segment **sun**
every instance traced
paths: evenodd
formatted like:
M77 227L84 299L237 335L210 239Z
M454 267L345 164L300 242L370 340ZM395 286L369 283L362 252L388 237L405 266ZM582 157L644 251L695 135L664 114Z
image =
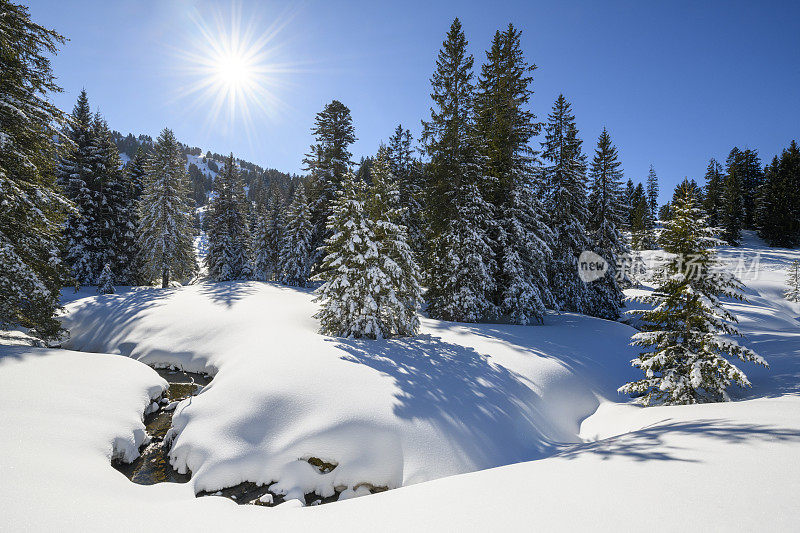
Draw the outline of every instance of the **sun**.
M183 79L178 92L178 98L192 97L190 112L204 114L207 128L240 132L243 128L249 137L254 131L254 126L263 117L271 118L282 112L286 106L277 95L285 88L288 75L295 71L295 66L281 58L282 46L279 36L291 17L287 12L276 15L270 23L256 13L248 13L246 19L234 3L229 13L194 13L191 18L194 23L190 36L182 49L176 51L176 69Z

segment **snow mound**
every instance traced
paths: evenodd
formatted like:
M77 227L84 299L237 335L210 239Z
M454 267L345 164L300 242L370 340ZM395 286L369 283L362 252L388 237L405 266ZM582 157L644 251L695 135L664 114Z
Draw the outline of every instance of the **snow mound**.
M205 283L172 290L146 289L78 300L69 304L64 322L72 335L68 347L85 351L119 353L152 365L176 365L186 370L213 373L216 378L191 403L177 407L173 423L177 435L170 455L173 466L180 472L191 471L194 490L211 492L247 481L263 484L276 481L275 491L288 495L314 492L324 497L346 489L345 497L359 494L359 486L394 488L431 479L545 457L563 443L577 441L581 421L595 411L602 399L616 397L616 388L631 371L628 364L635 351L627 345L633 329L622 324L570 314L548 317L544 326L470 325L425 320L419 337L378 341L331 338L318 334L311 292L255 282ZM338 464L332 471L321 473L305 460L312 456Z

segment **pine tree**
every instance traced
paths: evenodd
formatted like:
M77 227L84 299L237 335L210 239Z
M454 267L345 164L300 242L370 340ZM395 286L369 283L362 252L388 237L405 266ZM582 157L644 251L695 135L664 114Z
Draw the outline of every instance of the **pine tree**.
M392 171L388 149L382 145L374 161L372 173L372 183L367 192L365 207L368 222L372 227L378 256L375 267L383 274L372 273L374 281L383 280L385 285L375 287L374 293L377 304L379 321L384 335L415 335L419 328L419 319L417 314L422 298L420 283L420 271L408 241L407 228L400 223L405 209L402 205L398 181Z
M193 244L194 229L192 225L193 218L191 210L191 190L180 147L172 131L165 128L159 136L146 165L146 182L140 206L139 245L142 250L146 250L144 270L149 281L160 277L163 287L168 287L171 280L188 279L198 271Z
M49 94L62 90L55 84L49 59L64 41L62 36L33 22L26 8L4 0L0 0L0 90L0 213L0 327L26 326L35 335L45 338L57 337L61 329L60 323L54 316L59 308L60 289L66 280L67 272L59 257L62 224L71 205L59 191L56 182L53 163L57 158L57 149L52 140L58 136L57 128L64 123L64 115L49 102Z
M766 168L765 177L760 189L755 217L759 235L772 246L794 247L800 244L800 149L796 141L792 141L787 149L783 150L780 157L776 156Z
M139 146L133 158L125 167L125 172L127 176L128 196L131 202L127 207L127 215L133 226L133 232L134 238L131 244L132 248L129 253L131 263L128 268L131 284L137 285L147 283L147 277L144 271L145 257L145 252L139 248L139 233L141 208L140 204L144 186L146 173L145 168L147 156L144 146Z
M99 225L96 219L99 214L96 193L96 180L92 166L93 158L94 132L92 126L93 119L86 91L82 90L63 134L68 143L60 160L58 168L58 181L65 194L74 204L76 209L68 218L64 227L65 241L65 250L64 257L78 285L89 284L95 282L98 271L97 248L98 242L95 234Z
M655 247L654 230L653 220L650 216L650 211L645 190L642 184L640 183L635 187L632 199L632 205L630 226L631 230L631 245L634 250L647 250Z
M428 309L430 316L444 320L477 321L494 313L491 297L494 291L494 263L488 235L489 225L493 218L491 205L484 200L482 168L473 115L472 56L467 53L467 43L459 19L454 19L437 59L436 70L431 79L433 105L429 121L423 122L422 147L430 158L426 188L427 219L430 225L430 247L426 262L426 273Z
M553 259L550 271L550 279L558 309L583 313L591 309L590 294L585 284L578 276L578 257L585 250L591 249L586 229L588 214L586 191L586 159L581 150L581 144L571 107L562 94L558 96L545 126L545 138L542 156L546 163L543 171L545 202L550 226L556 234L553 249Z
M287 285L303 287L307 286L314 252L311 248L313 227L311 221L311 215L303 184L298 183L287 213L287 223L281 250L280 269L281 275L281 282Z
M744 219L744 203L740 184L735 166L730 166L728 175L725 179L723 193L723 207L721 225L723 230L722 237L730 246L738 246L741 240L741 232Z
M110 264L106 263L103 268L101 273L98 279L98 290L97 288L99 294L114 294L114 281L112 272Z
M482 66L475 99L476 128L484 167L483 193L492 205L497 223L492 225L490 236L493 255L497 263L497 285L493 300L498 312L513 323L524 324L542 320L548 306L552 306L553 299L547 278L546 267L550 257L550 244L553 237L543 218L543 209L534 192L537 154L529 145L531 138L539 133L541 126L527 106L532 94L532 73L536 67L525 60L521 47L521 32L510 24L506 30L495 34L490 50L486 52L487 60Z
M398 181L400 204L403 209L401 216L400 223L407 228L409 244L417 257L421 257L424 249L425 234L423 206L423 191L422 174L419 162L414 160L411 146L412 136L408 129L403 129L402 125L398 125L387 146L389 161L392 173Z
M650 217L654 221L658 219L658 205L659 187L658 178L652 164L651 163L646 182L646 191Z
M787 276L787 288L785 292L785 298L793 302L800 302L800 261L796 260L789 265Z
M352 166L350 147L356 140L350 109L338 100L333 100L322 109L315 117L315 124L311 131L316 140L316 144L311 146L310 152L304 157L305 168L310 174L309 200L314 231L311 246L312 254L311 260L314 265L321 259L319 249L329 235L327 228L327 219L331 212L331 208L346 173Z
M639 300L652 305L652 309L631 311L642 320L642 331L633 336L633 344L647 348L631 363L645 372L645 378L622 386L619 392L639 394L638 401L645 405L660 403L673 404L690 404L728 399L727 389L733 382L746 388L750 384L744 373L727 359L734 358L767 366L766 362L750 349L741 346L728 337L738 335L735 316L723 307L720 297L741 300L741 283L719 263L713 247L717 242L702 216L700 200L695 190L687 186L678 191L673 206L673 218L666 222L661 238L664 250L670 254L670 259L657 269L654 279L658 285L652 294Z
M205 261L211 279L215 281L226 281L251 278L252 274L250 254L250 236L248 226L248 202L245 196L243 182L237 167L234 156L230 154L221 173L214 179L214 197L208 222L208 234L209 246Z
M705 199L704 206L707 216L708 224L712 227L719 227L723 218L723 203L724 179L721 165L712 157L709 162L705 176L706 183L705 188Z
M629 249L619 230L626 216L625 208L622 197L622 173L616 147L612 143L609 133L604 128L599 137L595 154L591 164L589 175L591 182L588 200L589 208L589 215L587 227L593 244L593 251L605 259L609 268L603 277L591 283L590 288L594 295L594 304L589 314L610 319L619 318L619 310L622 306L624 297L618 283L617 274L617 267L623 256L628 255Z
M623 203L626 215L624 219L623 228L627 231L631 231L633 216L635 187L633 181L629 178L626 183L623 195Z

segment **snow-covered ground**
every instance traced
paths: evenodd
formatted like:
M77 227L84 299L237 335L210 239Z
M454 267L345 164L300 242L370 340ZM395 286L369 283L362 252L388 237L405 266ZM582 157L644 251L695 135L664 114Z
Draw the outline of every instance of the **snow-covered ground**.
M229 529L241 527L352 530L622 529L793 529L800 519L800 328L800 306L781 299L786 264L800 252L765 249L750 234L743 248L750 257L761 253L760 277L748 281L747 303L732 303L748 345L769 360L770 370L743 365L755 386L732 396L739 401L713 405L639 408L618 395L615 388L637 375L628 362L636 353L627 343L634 330L627 325L574 315L549 316L543 326L471 325L425 320L418 338L377 341L337 339L318 335L311 292L255 282L199 284L176 289L136 289L105 296L69 295L65 324L72 333L67 348L96 354L18 346L0 346L0 509L8 529ZM132 456L143 435L142 412L166 384L154 371L138 361L152 365L171 364L216 375L198 396L178 406L173 422L177 434L170 457L175 467L193 473L190 483L136 486L109 465L114 454ZM290 502L274 508L239 506L221 497L194 498L196 491L222 488L244 481L273 482L291 498L313 490L324 496L345 487L344 497L364 492L363 484L398 489L319 507L299 508ZM313 456L339 465L322 475L304 460Z

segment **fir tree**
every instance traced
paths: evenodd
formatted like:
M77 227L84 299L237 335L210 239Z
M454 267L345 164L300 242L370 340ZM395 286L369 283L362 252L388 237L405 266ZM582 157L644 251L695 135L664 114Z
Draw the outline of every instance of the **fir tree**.
M631 178L629 178L626 183L623 195L623 203L626 215L624 219L623 228L627 231L631 231L633 217L635 186Z
M593 251L605 259L609 268L603 277L591 283L590 288L594 295L594 305L589 314L610 319L619 318L619 311L623 303L623 295L617 280L617 267L623 256L628 255L629 249L619 230L626 215L622 197L622 173L616 147L612 143L610 136L605 127L599 136L595 154L590 167L589 176L591 180L589 198L589 216L587 225L593 246Z
M280 279L279 265L284 228L283 211L281 200L275 192L271 190L266 208L258 217L256 228L253 234L254 274L255 279L266 281L276 280Z
M409 244L417 257L421 257L424 247L425 236L423 205L423 191L422 174L419 163L413 159L412 136L408 129L403 129L402 125L398 125L387 146L389 161L392 173L398 181L400 205L403 209L401 216L400 223L407 228Z
M632 199L632 207L630 215L631 242L633 250L647 250L655 247L654 230L653 220L650 216L650 211L644 187L640 182L635 188Z
M437 59L436 70L431 79L433 105L429 121L423 122L423 148L430 158L426 189L426 205L431 237L426 272L428 309L430 316L447 320L476 321L494 313L491 297L494 291L494 265L488 234L489 225L493 218L491 206L483 198L483 175L473 116L472 56L467 53L467 43L459 19L454 19Z
M86 91L82 90L64 132L67 145L58 165L58 182L68 198L74 203L76 209L68 218L64 227L65 241L65 250L64 257L71 270L77 285L90 284L95 282L99 267L96 231L99 225L96 219L99 214L99 208L97 204L95 176L92 168L93 156L94 132L92 126L93 119Z
M670 254L670 259L657 269L655 279L657 287L652 294L639 300L652 305L652 309L631 311L642 320L642 331L633 336L633 344L651 349L642 353L631 363L645 372L644 378L621 387L620 392L637 394L639 402L645 405L660 403L671 404L690 404L728 399L727 389L733 382L743 387L750 386L747 376L727 359L736 358L766 366L766 362L751 350L741 346L728 337L740 335L735 327L736 317L723 307L720 297L742 300L741 283L718 262L713 247L717 242L701 215L701 203L696 191L685 186L678 192L672 206L673 216L665 225L661 238L664 250Z
M101 273L98 279L98 290L97 288L99 294L114 294L114 283L113 276L110 264L106 263L103 268Z
M313 240L311 246L312 254L311 261L315 265L320 258L318 250L328 236L327 219L331 212L331 208L346 173L353 164L351 160L352 154L349 150L349 146L356 141L355 133L349 108L337 100L333 100L322 109L315 117L315 124L311 131L317 141L303 161L310 174L309 202L312 207Z
M795 247L800 244L800 149L796 141L792 141L787 149L783 150L779 158L777 155L766 169L764 181L760 188L756 216L756 221L759 235L769 244L773 246Z
M800 302L800 261L796 260L789 265L787 276L787 288L785 291L785 298L793 302Z
M497 285L493 300L498 312L513 323L526 324L535 321L541 322L547 306L552 306L552 298L546 273L546 266L550 256L550 244L553 237L543 218L543 209L534 192L537 154L529 145L531 138L539 133L540 127L535 115L526 107L532 94L532 73L536 67L525 60L521 47L521 32L510 24L504 32L496 32L479 78L475 102L476 129L484 168L484 195L492 205L497 223L492 225L490 236L493 255L497 264Z
M741 232L744 219L744 203L737 171L735 166L730 166L728 175L725 179L723 193L723 205L722 218L720 222L723 230L722 237L729 245L738 246L741 239Z
M209 248L205 260L209 275L214 281L228 281L253 277L249 251L250 243L248 224L248 201L246 200L243 183L233 155L229 155L224 168L214 181L215 198L212 202L208 225Z
M59 257L61 241L61 226L71 205L57 188L53 162L58 158L53 139L59 135L57 129L64 121L64 115L49 102L49 94L62 90L55 84L49 59L64 40L62 36L33 22L26 8L4 0L0 0L0 40L0 130L0 261L0 327L29 327L32 334L47 338L56 337L61 329L60 322L53 317L59 308L60 289L66 280L66 270Z
M129 251L131 262L128 268L130 279L130 283L136 285L148 282L144 270L145 252L140 249L138 240L140 222L139 218L141 210L140 202L144 187L146 173L145 168L147 157L144 146L139 146L130 162L126 165L125 170L127 177L126 181L128 188L127 194L130 199L130 203L127 207L129 220L132 222L134 238L130 245L132 247Z
M408 241L407 229L401 222L405 209L402 205L398 181L392 171L388 149L382 145L374 161L372 175L372 183L367 192L365 207L368 222L372 227L378 256L375 267L382 273L372 273L374 281L382 280L384 285L375 287L374 293L377 304L379 321L384 335L415 335L419 328L419 319L417 314L422 298L422 292L420 286L420 271Z
M723 218L723 202L724 180L721 166L713 157L708 164L705 176L706 181L704 198L705 198L704 206L707 217L708 224L712 227L719 227Z
M590 248L586 227L588 216L586 189L586 159L581 150L581 144L571 107L562 94L558 96L545 126L545 138L542 155L546 165L543 170L545 201L550 226L556 234L553 249L553 259L550 272L550 278L557 307L562 310L587 313L591 308L590 296L585 284L578 276L578 258L581 252Z
M658 219L658 205L659 187L658 178L652 164L651 163L646 182L646 191L650 217L654 221Z
M305 193L303 183L298 183L287 213L287 223L281 250L280 269L281 275L281 282L287 285L303 287L307 286L313 256L312 243L312 232L311 215Z
M146 182L140 206L139 245L142 250L147 251L145 255L144 271L148 280L160 278L163 287L168 287L171 280L188 279L197 272L197 266L193 243L194 230L192 225L191 198L191 190L182 154L178 143L172 131L165 128L159 136L146 165Z

